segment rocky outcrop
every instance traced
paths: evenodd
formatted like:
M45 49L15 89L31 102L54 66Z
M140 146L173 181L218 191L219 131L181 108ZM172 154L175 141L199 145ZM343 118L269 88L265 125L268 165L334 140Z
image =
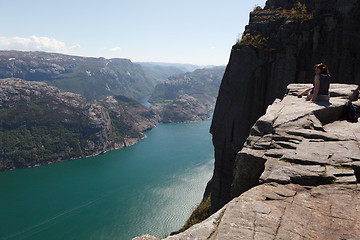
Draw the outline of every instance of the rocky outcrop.
M250 133L242 149L236 156L233 183L231 187L231 193L234 198L209 218L203 222L194 226L182 233L166 238L179 240L192 239L217 239L222 240L247 239L356 239L360 234L360 183L360 122L350 123L343 119L344 106L347 98L357 101L359 87L355 85L331 84L331 103L321 102L311 103L297 97L298 93L307 88L309 84L290 84L287 89L287 94L282 100L278 99L268 107L265 115L258 119L251 129Z
M344 183L355 184L360 181L360 132L359 123L351 123L344 120L344 114L346 98L357 100L358 96L358 85L344 85L332 84L330 89L332 96L330 103L320 102L313 104L297 97L298 92L309 86L303 85L288 85L288 95L282 100L276 100L267 110L266 114L259 119L252 128L248 137L242 149L237 155L235 162L235 173L231 191L232 196L237 196L256 185L265 182L274 182L284 184L294 183L304 185L319 185L333 183Z
M343 208L349 207L358 215L358 187L359 175L358 160L359 146L358 123L349 124L339 118L345 103L344 96L352 95L351 91L344 91L333 85L338 90L332 90L333 97L330 106L311 104L293 95L301 85L291 86L287 97L270 107L267 113L259 122L255 123L276 99L281 99L287 90L287 86L292 83L312 83L314 78L313 65L324 61L329 67L333 83L360 84L360 33L358 29L360 22L360 4L358 0L268 0L264 8L257 7L250 15L250 20L241 39L232 48L229 62L222 80L210 130L212 134L215 151L215 167L213 176L206 189L204 196L211 196L212 211L217 213L202 224L196 225L182 234L168 238L170 239L288 239L292 236L296 239L328 239L330 233L336 239L351 239L359 236L358 224L354 226L351 221L358 223L359 219L346 209L347 217L337 217L339 205L331 200L323 201L328 196L336 196L335 201L345 202L339 197L343 194L349 201L343 204ZM304 193L302 212L308 212L305 220L292 229L281 220L289 219L282 213L279 222L270 207L262 209L262 203L255 200L255 196L250 197L252 192L257 191L256 196L260 196L267 186L273 193L284 188L292 189L297 195L279 194L280 197L297 202L296 197L300 192ZM227 207L238 201L243 196L249 196L249 204L238 205L239 209L227 211ZM318 192L329 188L320 201L326 205L326 211L316 211L318 207L317 200ZM273 197L265 197L266 204L273 203L288 206L286 202ZM268 219L269 226L276 228L271 230L257 223ZM249 216L242 218L226 218L226 214L236 216L244 214ZM295 213L294 220L304 217ZM342 221L342 225L335 225L338 219ZM304 235L290 235L300 232ZM321 221L317 220L320 215Z
M153 128L159 123L160 117L153 111L143 106L135 100L121 96L114 97L110 96L103 100L90 102L78 94L66 92L42 82L27 81L13 78L0 80L0 135L2 150L0 154L0 171L41 165L55 162L96 155L110 150L132 145L145 137L144 132Z
M164 105L158 105L152 108L161 116L161 122L166 123L194 122L204 120L210 118L210 110L195 98L186 94L180 96L172 102L168 104Z
M182 240L195 239L199 240L212 239L224 240L245 239L272 240L275 239L357 239L360 234L360 213L359 209L360 199L360 189L359 185L324 185L316 187L306 187L294 184L284 185L280 185L276 183L267 183L262 185L255 187L227 204L221 209L206 220L200 224L192 226L189 230L178 235L165 238L168 240ZM154 238L145 238L141 238L141 240L149 239L153 240Z
M232 191L234 165L237 152L241 150L252 126L259 117L264 114L267 107L277 98L281 98L286 91L287 85L291 83L311 83L313 79L313 67L315 63L324 62L329 66L333 82L360 84L360 72L358 67L360 63L360 34L358 30L360 23L360 6L358 0L318 0L314 1L296 0L268 0L264 9L255 9L250 15L250 21L244 33L244 37L232 49L230 59L221 84L212 122L211 130L215 152L215 169L211 183L207 187L205 195L211 194L213 211L216 211L233 198ZM295 8L299 1L301 9Z
M160 113L163 117L163 122L186 122L203 120L210 117L210 113L213 111L215 104L219 86L224 72L224 66L210 68L198 69L192 72L188 72L183 74L177 74L170 77L163 83L157 85L149 101L157 105L156 109L161 109Z
M218 67L198 69L192 72L188 72L181 74L175 74L169 77L166 81L162 83L157 85L149 100L149 101L154 103L161 102L169 100L174 100L180 96L184 94L190 95L194 97L203 102L204 105L208 105L210 109L213 108L215 103L216 98L223 74L224 74L225 68L224 66L218 66Z
M129 127L140 133L143 133L152 129L156 127L156 126L161 120L160 116L152 109L147 108L138 102L134 99L123 96L117 95L119 96L109 96L104 99L99 101L103 106L112 111L117 119L124 123ZM140 134L144 136L144 134Z

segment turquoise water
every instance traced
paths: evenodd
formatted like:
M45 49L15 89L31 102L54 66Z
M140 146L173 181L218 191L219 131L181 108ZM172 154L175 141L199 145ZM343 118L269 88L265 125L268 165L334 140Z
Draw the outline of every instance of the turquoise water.
M193 209L201 200L207 181L211 178L213 166L213 149L209 132L210 119L204 122L180 124L161 124L153 130L147 133L147 138L133 146L86 159L81 159L44 166L28 169L23 169L0 173L0 240L24 239L31 240L65 239L69 240L94 239L127 239L147 233L159 237L163 237L181 227Z

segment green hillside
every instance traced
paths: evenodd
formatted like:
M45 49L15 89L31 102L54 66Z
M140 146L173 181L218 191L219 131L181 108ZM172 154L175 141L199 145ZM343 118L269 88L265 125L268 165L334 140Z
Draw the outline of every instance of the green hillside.
M116 59L94 58L80 57L54 53L36 52L6 51L0 51L0 78L4 78L15 77L30 81L42 81L67 91L78 93L89 99L97 99L109 95L123 95L137 99L151 94L157 82L154 77L147 75L141 66L133 63L127 59Z
M204 104L209 101L209 98L216 98L225 67L221 66L222 67L217 67L201 69L196 70L192 72L188 72L183 74L177 74L169 77L167 81L156 86L154 91L149 100L154 103L168 103L176 99L181 95L186 94L194 97Z

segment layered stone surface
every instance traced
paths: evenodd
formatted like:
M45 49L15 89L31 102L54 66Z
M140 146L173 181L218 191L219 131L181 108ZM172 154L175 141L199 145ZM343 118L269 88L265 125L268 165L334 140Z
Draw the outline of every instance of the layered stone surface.
M242 150L238 153L235 163L235 174L232 186L232 196L236 196L256 185L265 182L275 182L283 184L293 183L307 185L318 185L332 183L357 183L360 172L360 126L358 122L352 123L345 120L345 105L347 98L358 99L358 85L332 84L330 90L332 96L330 102L321 102L311 103L296 96L309 85L303 84L289 84L287 94L282 100L277 99L274 103L268 107L266 114L257 121L252 128Z
M217 210L232 199L231 186L233 182L233 168L236 154L242 148L252 126L265 112L268 106L273 103L276 98L282 98L288 85L292 83L312 83L314 79L313 65L324 61L329 68L333 83L360 83L359 65L360 39L358 28L360 21L360 6L358 0L317 0L311 1L299 0L267 0L264 9L256 8L250 14L249 24L245 28L244 35L249 34L249 38L261 39L262 45L255 41L245 41L233 46L228 64L221 84L213 117L211 129L215 152L215 168L213 178L206 190L206 195L211 194L213 211ZM300 4L306 8L306 15L313 15L310 19L301 18L302 14L297 14L296 6Z
M253 126L243 148L236 156L234 174L234 181L231 188L232 194L235 198L202 223L195 225L183 233L165 238L169 239L262 239L357 239L360 234L360 166L360 122L349 122L344 119L344 108L347 98L353 99L356 104L360 103L358 99L358 85L332 84L330 88L331 96L330 102L319 102L311 103L302 98L297 98L300 92L311 85L305 84L290 84L287 89L287 93L284 98L275 100L273 104L269 106L266 112Z
M294 184L282 185L275 183L266 183L250 190L230 202L211 217L202 223L194 226L187 231L175 236L171 236L165 239L171 240L188 239L216 239L223 240L246 239L272 240L273 239L359 239L360 231L360 185L324 185L316 187L306 187Z

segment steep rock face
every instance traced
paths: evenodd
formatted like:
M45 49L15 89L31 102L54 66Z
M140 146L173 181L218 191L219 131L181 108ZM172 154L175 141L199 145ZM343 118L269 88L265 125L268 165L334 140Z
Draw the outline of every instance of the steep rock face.
M360 63L360 34L357 29L360 24L360 3L356 0L350 0L346 1L334 0L299 1L306 9L305 15L292 14L292 9L298 1L292 0L268 0L264 9L254 10L250 15L250 21L244 33L244 38L232 48L230 59L221 84L213 118L211 129L215 151L215 167L212 181L207 187L205 195L211 194L213 211L217 210L233 198L231 188L234 178L233 172L236 154L242 147L249 133L251 127L260 116L265 113L267 106L284 94L289 83L311 83L313 79L313 65L320 62L325 62L329 67L334 82L360 84L360 72L358 67Z
M136 102L135 100L120 96L107 98L101 101L88 102L85 98L77 94L66 92L42 82L26 81L20 79L11 78L0 80L0 142L2 151L0 153L0 171L34 166L72 159L100 154L106 151L132 145L145 137L144 132L155 127L161 119L156 113Z

